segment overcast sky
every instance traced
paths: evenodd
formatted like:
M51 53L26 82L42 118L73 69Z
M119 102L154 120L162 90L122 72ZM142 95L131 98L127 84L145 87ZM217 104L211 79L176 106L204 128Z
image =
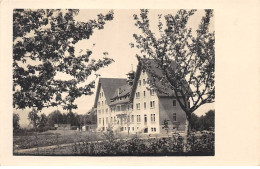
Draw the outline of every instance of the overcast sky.
M107 52L109 53L108 57L114 58L115 62L97 72L97 73L101 74L101 77L114 78L126 78L126 74L131 70L131 64L133 64L133 68L136 69L137 61L135 56L138 51L130 47L129 43L134 42L133 33L140 33L137 27L134 25L133 14L138 14L141 12L138 10L114 10L114 19L106 23L103 30L95 30L93 36L91 36L89 40L84 40L79 42L76 46L76 52L80 52L82 48L82 50L90 49L93 51L92 58L98 59L103 57L103 52ZM79 114L85 114L93 105L95 96L95 92L92 96L83 96L77 99L75 103L78 105L78 109L75 112ZM151 28L155 33L157 30L158 18L158 14L175 14L177 10L150 10L149 15L148 14L151 24ZM105 14L110 10L80 10L79 15L75 19L79 21L87 21L90 19L97 19L97 14L101 13ZM201 18L204 14L204 10L200 10L195 13L190 19L188 26L194 29L197 29ZM13 109L15 113L19 113L20 117L20 122L21 126L27 126L29 122L27 118L30 109L20 110ZM214 104L207 104L202 106L198 110L194 113L198 115L203 115L209 110L214 108ZM45 113L47 115L58 108L62 113L63 111L61 107L56 108L46 108L41 111L41 113ZM213 21L210 26L210 31L213 31L214 27ZM88 79L87 81L90 81L94 79L94 76ZM59 75L61 79L64 78L63 75ZM98 80L96 79L96 85Z

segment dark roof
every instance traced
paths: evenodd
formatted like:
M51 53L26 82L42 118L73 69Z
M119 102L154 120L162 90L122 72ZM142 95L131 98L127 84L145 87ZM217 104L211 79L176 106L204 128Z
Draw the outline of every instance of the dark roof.
M117 88L112 98L110 99L114 99L121 98L121 100L115 100L108 105L113 105L118 104L125 103L129 102L129 98L131 90L132 90L132 86L131 86L128 84L121 86ZM118 92L119 90L119 94Z
M133 101L134 96L135 92L138 82L142 70L145 70L147 72L149 81L150 80L153 79L155 80L149 83L152 84L157 87L154 89L158 90L156 92L159 98L160 97L175 97L175 95L174 91L168 81L163 78L165 78L162 71L156 62L152 59L141 59L137 67L136 75L134 80L133 89L131 92L130 96L130 100ZM173 70L176 69L176 63L172 61L171 60L170 65L171 71L175 71ZM152 78L152 77L156 77L157 78ZM152 85L150 85L151 87L152 89Z
M110 98L112 98L117 88L119 87L127 84L127 79L123 78L100 78L98 84L97 93L96 91L96 96L95 100L94 107L97 107L97 102L99 95L101 86L102 86L104 93L105 96L107 101L107 104L110 104Z
M112 98L110 99L118 98L116 97L121 97L125 96L129 94L132 88L129 84L128 84L121 86L117 88ZM119 89L119 94L118 92Z

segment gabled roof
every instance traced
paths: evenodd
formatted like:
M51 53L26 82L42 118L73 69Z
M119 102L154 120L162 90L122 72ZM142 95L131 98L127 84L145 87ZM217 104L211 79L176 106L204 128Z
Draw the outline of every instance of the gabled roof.
M112 98L117 88L119 87L127 84L127 79L123 78L100 78L98 84L95 100L94 106L95 108L97 107L97 103L99 96L101 85L103 90L107 101L107 104L110 104L110 98Z
M135 93L138 83L142 70L145 70L147 73L149 81L150 79L154 79L154 81L149 83L153 83L157 87L155 92L156 92L158 97L175 97L175 96L174 92L169 83L170 82L165 81L164 82L162 77L164 77L162 70L159 67L155 60L151 59L141 59L138 64L136 74L133 85L133 88L130 95L130 101L132 102L134 98ZM174 61L170 63L172 71L173 70L176 69L176 65ZM152 78L155 77L157 78Z

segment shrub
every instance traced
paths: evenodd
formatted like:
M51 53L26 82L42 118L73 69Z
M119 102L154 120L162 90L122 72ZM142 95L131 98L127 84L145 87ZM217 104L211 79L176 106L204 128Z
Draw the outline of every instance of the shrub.
M104 134L104 140L99 142L95 141L89 141L89 139L82 143L74 145L73 152L79 155L105 156L108 155L125 155L129 156L144 155L174 155L183 154L181 155L189 154L194 155L202 153L214 154L214 133L205 133L202 135L198 135L192 134L188 139L187 145L184 146L183 137L178 134L173 135L173 137L161 138L154 138L142 139L135 135L131 138L126 140L116 139L116 138L112 130ZM186 146L187 152L183 152L185 146Z

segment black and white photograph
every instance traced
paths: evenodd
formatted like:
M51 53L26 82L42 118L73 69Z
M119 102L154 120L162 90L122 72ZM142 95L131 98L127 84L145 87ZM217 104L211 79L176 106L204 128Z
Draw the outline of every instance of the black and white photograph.
M20 156L215 156L215 46L214 9L60 9L13 9L13 61L12 65L13 85L13 156Z

